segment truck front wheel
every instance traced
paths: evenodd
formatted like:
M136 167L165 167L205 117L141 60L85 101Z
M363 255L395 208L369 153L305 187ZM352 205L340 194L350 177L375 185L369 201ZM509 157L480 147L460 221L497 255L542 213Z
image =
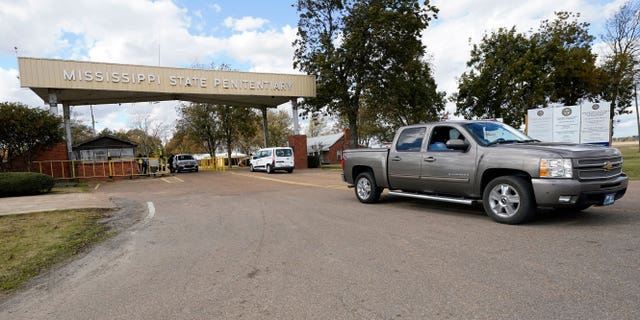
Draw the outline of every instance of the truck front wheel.
M524 222L529 219L534 215L536 208L535 201L530 183L524 178L516 176L503 176L492 180L486 187L483 193L483 205L486 212L492 219L500 223L513 224L518 224Z
M356 196L360 202L365 203L373 203L378 201L383 188L376 186L375 180L370 172L364 172L359 174L356 178L355 185L355 192Z

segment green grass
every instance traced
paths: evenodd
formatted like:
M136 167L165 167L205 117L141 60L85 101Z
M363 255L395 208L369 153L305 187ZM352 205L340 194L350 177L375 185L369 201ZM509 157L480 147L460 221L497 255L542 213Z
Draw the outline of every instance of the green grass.
M56 182L56 183L50 192L55 193L81 193L90 192L93 186L87 183L83 182Z
M324 164L320 166L323 169L338 170L342 170L341 164Z
M629 145L627 146L622 146L616 147L621 151L623 155L623 171L628 175L630 179L635 180L640 180L640 153L638 149L638 145Z
M80 252L86 248L111 236L106 224L101 223L100 220L108 215L110 211L90 209L92 210L69 210L39 213L0 216L0 293L7 292L58 263Z

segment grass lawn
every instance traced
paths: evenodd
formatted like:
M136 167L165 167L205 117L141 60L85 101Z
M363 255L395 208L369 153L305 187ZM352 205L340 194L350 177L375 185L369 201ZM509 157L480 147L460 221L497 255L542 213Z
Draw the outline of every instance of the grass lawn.
M638 145L616 146L622 152L623 156L623 172L627 174L631 180L640 180L640 153L638 149Z
M87 183L69 182L57 182L54 186L51 191L51 193L79 193L90 192L93 186Z
M5 293L67 258L76 254L88 247L111 236L107 225L100 222L102 218L109 216L109 210L69 210L39 213L0 216L0 293Z

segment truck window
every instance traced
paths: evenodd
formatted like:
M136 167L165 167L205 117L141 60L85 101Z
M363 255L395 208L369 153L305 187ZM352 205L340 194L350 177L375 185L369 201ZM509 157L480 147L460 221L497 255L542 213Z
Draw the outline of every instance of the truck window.
M426 129L425 127L416 127L414 128L408 128L403 130L400 134L396 143L396 151L403 152L419 152L421 149L423 140L425 135Z
M451 150L446 147L446 142L452 139L458 139L465 140L464 136L455 128L447 126L438 126L433 129L431 135L428 146L428 151L444 151Z

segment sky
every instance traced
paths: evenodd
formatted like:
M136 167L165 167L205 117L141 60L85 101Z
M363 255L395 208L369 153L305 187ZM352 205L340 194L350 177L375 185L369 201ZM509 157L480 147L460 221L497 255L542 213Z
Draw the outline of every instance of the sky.
M227 64L235 70L253 72L299 73L292 65L298 16L294 6L295 0L252 1L220 0L99 0L0 0L0 101L19 102L35 107L44 107L45 103L27 88L20 88L16 56L187 68L194 65ZM472 44L479 42L483 35L502 27L516 27L521 33L537 28L544 19L553 19L555 11L569 11L581 13L581 20L591 24L591 34L596 37L594 52L602 56L605 46L599 39L606 21L626 0L454 0L431 0L440 11L438 16L424 32L423 39L439 91L445 91L449 97L457 89L457 79L465 70ZM176 109L180 102L168 102L93 106L97 131L107 128L114 130L134 128L143 119L173 127L177 118ZM637 135L636 113L618 118L614 133L616 137ZM91 126L90 108L86 106L72 107L73 118ZM454 112L456 107L449 103L447 110ZM291 108L289 104L279 107L290 112Z

